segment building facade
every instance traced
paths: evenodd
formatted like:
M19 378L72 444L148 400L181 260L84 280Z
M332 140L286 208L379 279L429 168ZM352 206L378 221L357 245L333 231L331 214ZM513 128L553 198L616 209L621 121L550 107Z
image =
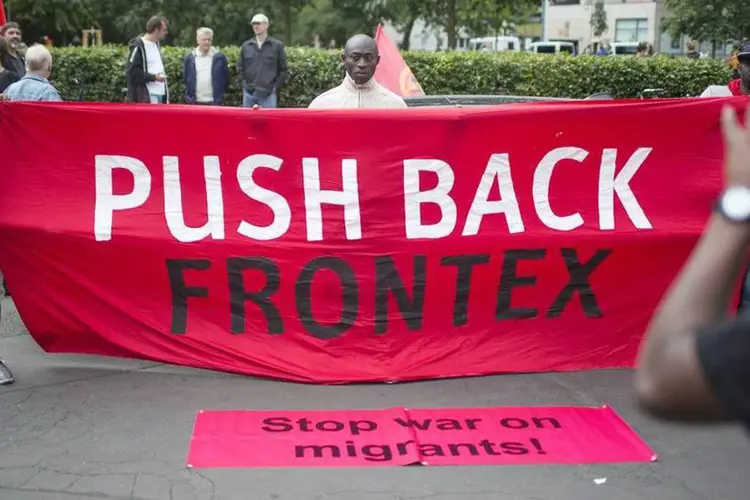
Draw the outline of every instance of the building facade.
M668 12L663 0L549 0L546 11L545 35L548 40L569 40L577 43L580 48L584 48L594 42L608 43L617 42L650 42L657 53L679 55L687 53L687 37L672 38L667 32L665 22ZM597 1L603 2L609 29L598 38L594 36L590 21ZM705 43L701 45L701 52L711 53L712 48L710 43ZM717 56L723 56L727 52L727 47L717 47Z
M418 19L413 26L409 42L410 50L418 50L433 51L446 50L448 41L447 33L441 28L427 25L422 19ZM386 23L383 28L390 39L400 48L404 45L404 35L391 24ZM468 46L469 35L464 30L459 30L457 40L458 50L465 50Z
M545 35L548 40L569 40L575 42L582 48L598 41L603 43L620 42L650 42L657 51L661 48L661 21L665 16L665 8L663 2L652 0L602 0L609 29L599 37L595 36L590 22L595 2L591 0L550 0L546 10Z
M535 16L526 24L517 27L515 34L529 41L540 39L543 31L545 40L574 42L580 52L595 41L605 44L616 42L650 42L655 52L663 54L682 55L687 52L688 37L673 38L667 33L665 21L668 13L664 0L547 0L543 22L540 16ZM414 25L410 38L410 50L445 50L447 46L447 35L441 28L426 25L422 20L418 20ZM606 15L608 30L599 37L595 37L590 22L597 1L602 1ZM389 37L401 47L403 44L403 34L391 25L386 24L385 29ZM468 50L470 35L461 29L458 36L458 50ZM716 57L723 57L731 51L731 45L716 47ZM699 51L711 55L712 49L711 43L702 43Z

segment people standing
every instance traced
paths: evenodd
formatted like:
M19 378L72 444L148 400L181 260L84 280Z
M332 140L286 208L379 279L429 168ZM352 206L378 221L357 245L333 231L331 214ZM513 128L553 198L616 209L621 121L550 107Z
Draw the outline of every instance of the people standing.
M308 107L312 109L362 108L407 108L406 103L402 98L379 84L374 77L375 72L380 59L378 48L375 40L364 34L354 36L347 41L342 58L346 71L344 81L338 86L325 92L314 99Z
M40 44L35 44L27 50L25 57L26 61L26 74L18 81L10 85L7 89L5 93L9 101L62 101L59 91L49 82L52 68L52 55L46 47Z
M142 103L161 104L169 102L169 92L161 50L161 44L168 32L168 20L161 16L153 16L147 22L145 35L139 36L129 42L129 56L126 70L128 98L130 102Z
M277 107L279 91L286 82L287 74L287 60L283 43L278 39L268 36L269 19L263 14L257 14L250 20L256 37L244 42L241 48L237 63L237 74L241 81L243 92L243 107L250 107L259 106L263 108L273 108Z
M16 73L19 79L24 76L26 71L25 66L25 59L22 50L22 33L19 24L14 22L8 22L0 28L0 34L8 44L8 53L4 55L1 62L3 67L7 70Z
M197 47L186 55L184 63L183 74L186 92L185 100L188 104L211 105L223 105L225 95L229 81L229 72L227 59L225 55L212 46L214 32L210 28L202 27L197 30Z

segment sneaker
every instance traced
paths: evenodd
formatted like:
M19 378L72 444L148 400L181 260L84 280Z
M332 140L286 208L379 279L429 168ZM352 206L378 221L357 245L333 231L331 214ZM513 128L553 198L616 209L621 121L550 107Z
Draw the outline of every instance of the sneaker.
M2 360L0 360L0 385L5 385L12 384L15 380L13 375L9 368L4 364Z

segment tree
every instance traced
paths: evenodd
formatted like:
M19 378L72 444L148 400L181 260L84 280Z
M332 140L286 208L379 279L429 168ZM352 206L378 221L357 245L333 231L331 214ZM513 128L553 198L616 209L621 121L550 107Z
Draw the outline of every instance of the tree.
M329 41L336 41L337 46L341 44L354 34L362 33L373 34L376 26L381 20L380 15L357 2L348 3L340 0L315 0L302 9L296 19L295 30L297 34L297 41L303 40L310 41L317 35L325 46Z
M93 21L90 11L90 6L87 0L45 0L44 2L31 0L12 0L12 20L20 24L24 33L24 40L29 44L41 41L42 37L49 35L59 43L66 43L68 37L77 31L81 25L87 25ZM5 4L11 6L6 0Z
M733 0L710 0L706 2L702 0L666 0L666 4L669 14L665 24L671 36L676 37L688 35L697 39L714 42L714 48L716 43L725 43L731 40L740 40L750 32L750 3Z
M284 23L284 39L288 45L293 43L293 28L296 14L304 7L312 2L310 0L279 0L281 9L281 17Z
M401 47L402 50L409 50L410 44L411 34L416 23L420 18L426 22L434 17L433 12L435 8L435 0L386 0L384 3L383 14L384 20L391 22L403 35L403 39Z
M432 4L437 0L332 0L333 6L338 9L347 17L343 19L355 19L366 24L367 28L361 32L373 34L378 23L388 22L404 34L404 42L403 49L408 50L409 38L415 22L420 18L427 19L433 9Z
M600 37L608 30L607 17L603 2L602 0L597 0L591 15L590 24L593 30L594 37Z
M310 4L313 0L255 0L251 3L246 0L43 0L13 0L13 19L21 23L27 43L38 40L45 35L50 35L59 43L65 43L82 30L92 27L102 29L105 41L109 43L123 43L144 32L147 19L156 14L162 14L170 20L170 33L166 42L178 45L195 44L195 30L201 26L211 26L215 32L214 42L218 45L238 44L253 35L249 22L253 14L264 12L271 20L273 33L290 45L294 42L293 36L296 18L304 7Z

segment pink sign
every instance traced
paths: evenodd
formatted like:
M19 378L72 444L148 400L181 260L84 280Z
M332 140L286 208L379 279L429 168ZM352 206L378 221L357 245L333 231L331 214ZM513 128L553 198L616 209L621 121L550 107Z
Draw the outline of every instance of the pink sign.
M246 467L340 467L426 465L508 465L531 464L578 464L656 461L656 455L613 409L606 407L561 407L420 409L273 411L214 411L202 410L198 413L186 465L193 468Z

